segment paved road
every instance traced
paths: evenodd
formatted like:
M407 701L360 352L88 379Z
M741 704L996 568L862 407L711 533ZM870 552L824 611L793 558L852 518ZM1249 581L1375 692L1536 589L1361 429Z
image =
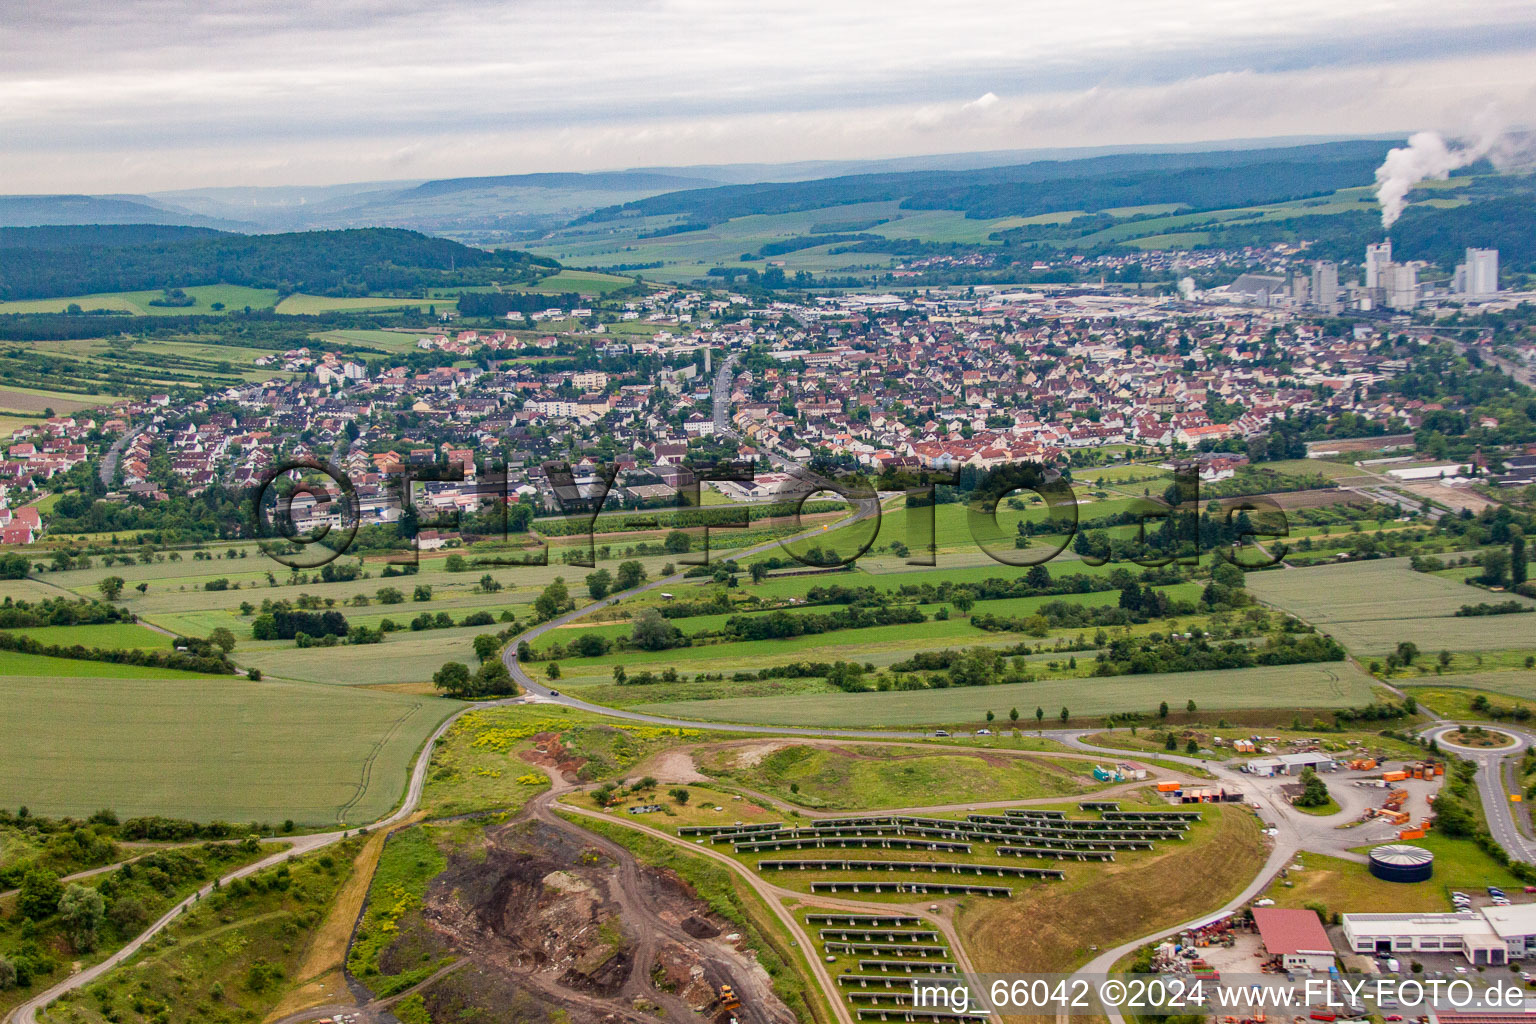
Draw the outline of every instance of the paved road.
M1516 728L1500 725L1496 728L1514 737L1517 741L1513 746L1485 750L1458 746L1453 740L1457 725L1448 723L1432 727L1424 734L1434 738L1442 747L1476 763L1478 767L1475 781L1491 835L1511 857L1529 863L1536 863L1536 843L1524 834L1517 824L1505 777L1505 767L1511 758L1519 758L1536 740L1530 734Z
M740 358L740 353L731 353L721 364L716 373L712 394L712 417L716 433L721 434L735 433L730 430L730 400L731 386L734 380L734 370Z
M129 430L119 437L109 448L102 461L99 471L99 479L104 488L110 489L114 481L117 467L123 450L129 444L145 429L141 426Z

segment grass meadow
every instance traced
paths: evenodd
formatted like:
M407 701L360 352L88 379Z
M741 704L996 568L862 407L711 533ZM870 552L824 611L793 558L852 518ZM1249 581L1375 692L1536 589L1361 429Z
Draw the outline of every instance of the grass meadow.
M139 315L185 315L218 313L211 307L215 303L222 303L225 311L243 310L248 305L254 310L271 309L277 302L278 292L274 289L260 289L234 285L188 286L182 290L196 301L189 306L155 306L150 303L164 293L158 289L93 294L58 298L15 301L0 303L0 313L62 313L71 305L79 305L83 310L105 309Z

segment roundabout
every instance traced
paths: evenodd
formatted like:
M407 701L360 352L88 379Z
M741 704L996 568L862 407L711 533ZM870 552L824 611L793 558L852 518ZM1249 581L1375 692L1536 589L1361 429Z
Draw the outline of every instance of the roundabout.
M1521 744L1520 738L1511 733L1502 730L1481 725L1459 725L1442 730L1434 737L1439 744L1457 749L1475 751L1506 751Z

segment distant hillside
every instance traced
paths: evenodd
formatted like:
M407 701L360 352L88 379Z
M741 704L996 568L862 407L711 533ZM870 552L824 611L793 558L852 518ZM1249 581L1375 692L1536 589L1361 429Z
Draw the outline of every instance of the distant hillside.
M960 210L970 217L987 218L1077 209L1092 211L1113 207L1179 202L1197 209L1294 199L1370 182L1375 168L1393 144L1387 141L1363 140L1294 147L1191 153L1133 153L1069 161L1040 161L1014 166L958 171L927 171L846 176L798 182L742 185L669 193L595 211L576 223L604 222L626 217L675 215L710 224L748 215L787 213L855 203L901 201L906 208Z
M1390 232L1396 258L1432 262L1447 272L1464 259L1466 247L1498 248L1504 272L1536 272L1536 188L1528 192L1447 208L1418 204L1409 207ZM1310 252L1319 257L1357 263L1365 246L1381 240L1383 232L1375 209L1327 216L1309 216L1260 222L1235 222L1202 228L1206 247L1233 248L1306 240L1313 243Z
M153 224L192 225L231 230L249 229L252 225L238 220L228 220L165 208L143 197L125 198L78 195L0 195L0 227L16 227L50 225L111 224Z
M548 173L445 179L429 181L395 194L396 201L405 201L415 197L436 196L459 192L498 188L538 188L575 191L671 191L709 187L720 184L707 178L625 171L604 173Z
M206 216L248 222L273 231L380 226L402 227L483 242L499 242L519 232L549 230L596 209L661 193L717 185L721 181L700 175L621 171L617 172L521 174L414 181L361 183L342 186L193 189L152 195L144 201L185 209Z
M67 227L15 229L5 234L5 259L0 262L0 299L44 298L93 293L180 287L221 283L325 295L356 295L498 280L504 283L535 280L559 268L557 263L519 252L483 250L405 230L384 228L262 235L201 235L187 239L150 228L118 232Z
M0 227L0 250L33 249L50 251L94 247L124 247L188 241L220 237L227 233L207 228L151 224L126 224L120 225L80 224L74 225L27 227Z

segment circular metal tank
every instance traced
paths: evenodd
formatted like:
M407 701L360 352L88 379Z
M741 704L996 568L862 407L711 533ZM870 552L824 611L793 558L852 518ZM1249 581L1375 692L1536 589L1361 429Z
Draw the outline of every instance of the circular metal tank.
M1383 880L1408 883L1425 881L1431 878L1433 870L1433 855L1430 851L1411 845L1393 844L1374 848L1369 855L1369 870L1372 875Z

